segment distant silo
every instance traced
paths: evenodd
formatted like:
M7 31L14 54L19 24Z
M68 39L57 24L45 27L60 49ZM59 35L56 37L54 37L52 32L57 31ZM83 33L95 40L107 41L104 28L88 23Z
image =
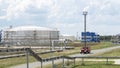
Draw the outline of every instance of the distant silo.
M42 46L46 45L50 45L52 40L59 40L59 31L56 29L47 28L43 27L33 26L19 26L21 27L10 28L3 31L4 35L4 40L3 38L4 43L15 45L39 45L41 46L44 45Z

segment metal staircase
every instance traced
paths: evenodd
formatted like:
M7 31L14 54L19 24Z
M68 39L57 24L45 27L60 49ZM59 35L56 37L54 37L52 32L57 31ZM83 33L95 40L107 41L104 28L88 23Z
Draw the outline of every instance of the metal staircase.
M31 55L37 60L41 62L42 62L42 58L40 57L33 51L32 50L31 48L27 48L27 49L30 54Z

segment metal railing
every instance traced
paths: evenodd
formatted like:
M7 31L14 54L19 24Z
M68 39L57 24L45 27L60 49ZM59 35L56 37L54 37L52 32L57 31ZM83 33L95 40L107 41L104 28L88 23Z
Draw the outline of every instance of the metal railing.
M111 57L109 56L81 56L83 57L79 56L75 57L67 56L56 56L48 58L41 58L41 57L37 55L38 54L33 51L31 50L33 49L27 48L25 49L26 53L26 58L27 68L29 68L29 59L28 61L29 56L28 58L29 54L36 58L37 60L41 62L40 66L42 67L40 68L43 68L43 63L42 65L43 62L54 61L60 59L62 60L62 68L65 68L65 64L66 60L64 59L67 59L67 61L72 60L74 65L76 65L76 59L81 59L81 64L84 65L85 63L85 59L106 59L106 64L110 63L109 62L109 59L120 59L120 57L116 56ZM52 68L57 68L55 67L54 67ZM68 64L69 64L69 63L68 62Z
M120 55L119 57L117 56L90 56L78 57L72 57L68 56L64 56L63 55L64 59L68 59L68 63L69 65L69 60L73 60L74 63L72 64L76 65L76 59L81 59L81 65L85 65L85 60L84 59L106 59L106 64L109 64L109 59L120 59ZM64 66L63 68L65 68L65 67L64 62L62 66ZM97 61L98 60L96 60L96 61Z
M0 59L4 59L9 58L20 57L25 56L27 55L23 53L27 50L23 49L0 49L0 53L4 53L8 52L9 53L20 52L24 52L20 54L5 55L1 56L0 55ZM48 51L40 52L36 52L36 54L44 54L56 52L56 51L59 52L64 51L62 50L54 50L52 51Z

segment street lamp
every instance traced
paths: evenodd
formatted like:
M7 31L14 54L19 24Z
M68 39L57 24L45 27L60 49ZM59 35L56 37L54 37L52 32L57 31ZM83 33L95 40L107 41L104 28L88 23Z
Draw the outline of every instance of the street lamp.
M84 19L84 44L86 48L86 17L88 12L87 11L83 11Z

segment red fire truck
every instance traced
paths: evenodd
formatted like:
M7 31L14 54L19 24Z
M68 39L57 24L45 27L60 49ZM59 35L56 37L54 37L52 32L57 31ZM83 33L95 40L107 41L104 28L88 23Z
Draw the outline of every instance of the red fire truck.
M83 54L87 54L90 53L90 47L82 47L82 49L80 51L81 55L83 52Z

